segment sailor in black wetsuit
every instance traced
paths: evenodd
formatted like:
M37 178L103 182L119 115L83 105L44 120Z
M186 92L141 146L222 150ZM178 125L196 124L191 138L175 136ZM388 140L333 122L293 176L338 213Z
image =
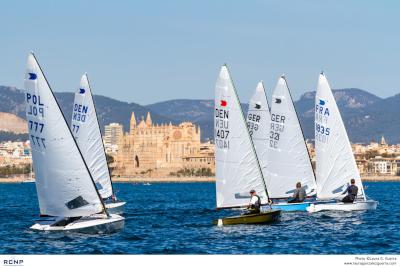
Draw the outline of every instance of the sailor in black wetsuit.
M347 203L353 203L357 196L358 192L358 188L355 184L355 179L351 179L351 185L348 186L345 192L342 193L344 194L348 193L347 194L342 200L342 202Z
M261 200L259 196L257 195L255 190L251 190L250 193L251 197L250 202L248 206L248 214L251 213L260 213L261 204Z

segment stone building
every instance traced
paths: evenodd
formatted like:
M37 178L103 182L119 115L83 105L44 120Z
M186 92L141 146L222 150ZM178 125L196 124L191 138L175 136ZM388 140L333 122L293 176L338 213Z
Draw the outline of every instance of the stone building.
M192 166L193 161L187 159L195 157L200 163L200 158L202 164L196 164L195 167L209 167L214 171L214 160L210 163L211 159L208 151L204 152L201 150L202 146L200 139L200 128L190 122L184 122L178 125L166 124L153 124L150 113L147 114L146 119L142 118L140 122L137 122L134 112L132 113L130 123L130 131L123 134L118 143L118 150L115 156L115 167L112 175L130 176L142 174L160 176Z

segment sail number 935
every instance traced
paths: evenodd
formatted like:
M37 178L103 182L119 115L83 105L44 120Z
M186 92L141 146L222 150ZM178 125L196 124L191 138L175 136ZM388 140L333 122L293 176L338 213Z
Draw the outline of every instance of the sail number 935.
M325 126L318 124L320 123L315 123L315 128L316 132L320 134L327 135L327 136L330 135L330 128L326 127L323 127Z

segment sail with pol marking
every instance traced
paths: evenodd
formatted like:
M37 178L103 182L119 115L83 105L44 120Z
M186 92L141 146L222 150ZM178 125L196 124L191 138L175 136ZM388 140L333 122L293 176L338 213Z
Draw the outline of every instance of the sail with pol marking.
M271 115L268 127L269 131L268 135L269 139L267 143L268 151L266 154L268 167L264 169L264 175L269 193L269 198L287 198L292 196L297 182L301 182L302 186L306 191L308 195L316 193L316 182L309 155L297 114L285 77L281 75L272 96Z
M330 199L340 197L345 190L351 179L355 179L356 185L359 187L358 194L366 200L360 176L345 127L333 94L326 78L324 74L320 74L317 89L315 103L315 142L316 164L317 196L320 199Z
M75 94L71 124L71 130L88 167L98 190L102 198L106 199L112 196L113 190L109 171L105 153L96 111L87 75L86 74L82 76L79 87Z
M267 154L269 138L269 128L270 112L267 98L264 87L263 82L259 82L249 102L248 114L246 118L248 129L252 139L264 177L265 177L265 174L267 162Z
M225 208L246 206L249 202L250 197L249 191L253 189L257 192L261 199L262 203L268 203L268 198L261 170L245 120L239 100L228 70L226 66L222 66L219 76L216 83L215 92L214 129L215 145L216 175L216 186L217 208Z
M88 169L82 157L59 106L43 73L32 52L28 57L25 78L25 95L26 113L36 181L36 186L41 214L52 216L75 217L85 216L104 211L104 206L96 189Z

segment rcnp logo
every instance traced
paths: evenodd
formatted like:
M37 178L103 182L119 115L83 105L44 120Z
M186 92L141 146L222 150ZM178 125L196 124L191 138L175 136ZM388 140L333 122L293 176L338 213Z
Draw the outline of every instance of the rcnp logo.
M24 261L23 259L19 259L12 257L8 259L3 259L3 266L24 266Z

